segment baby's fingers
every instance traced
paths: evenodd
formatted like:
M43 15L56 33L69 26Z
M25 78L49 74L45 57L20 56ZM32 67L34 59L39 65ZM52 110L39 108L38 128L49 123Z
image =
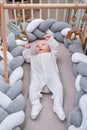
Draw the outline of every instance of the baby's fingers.
M48 34L43 37L46 39L50 39L52 37L50 36L52 35Z

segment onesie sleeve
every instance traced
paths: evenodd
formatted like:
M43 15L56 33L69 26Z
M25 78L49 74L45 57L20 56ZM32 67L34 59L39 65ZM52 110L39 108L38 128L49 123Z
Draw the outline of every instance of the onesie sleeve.
M58 53L59 55L58 48L59 50L58 44L59 44L52 36L48 41L49 46L50 44L51 49L51 53L55 55L56 59L58 58Z
M29 63L31 62L31 49L26 49L26 47L22 54L26 62Z

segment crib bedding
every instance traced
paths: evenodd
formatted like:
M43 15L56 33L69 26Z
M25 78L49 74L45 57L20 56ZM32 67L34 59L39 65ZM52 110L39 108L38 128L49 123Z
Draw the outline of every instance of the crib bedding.
M32 120L30 116L31 106L29 100L29 95L28 95L30 80L30 64L26 63L25 63L23 67L24 68L24 72L23 85L24 83L23 90L23 94L26 102L25 109L25 119L23 124L21 128L23 130L35 130L33 129L40 130L45 130L43 129L50 130L54 130L52 129L58 130L56 129L66 130L68 129L67 124L68 117L69 115L72 111L75 106L75 93L76 95L75 88L75 76L74 76L72 64L71 59L71 55L69 51L65 46L64 44L60 43L59 46L59 58L58 63L59 69L61 80L63 84L64 94L64 108L66 115L66 120L63 122L60 121L56 115L56 114L53 113L52 108L53 102L51 98L51 93L47 94L43 94L43 99L42 97L41 102L43 106L43 108L40 114L37 118L36 120Z
M14 130L19 130L17 129L26 130L31 130L35 129L39 130L48 129L58 129L58 128L62 130L77 130L79 127L79 130L84 130L87 126L86 120L85 120L87 116L86 107L84 107L87 103L86 98L87 100L87 84L86 86L87 80L87 61L87 57L84 53L80 39L75 39L77 40L72 41L66 38L67 31L70 29L70 25L69 25L64 22L57 22L56 20L52 19L43 20L39 19L37 19L32 21L28 24L29 23L26 23L22 26L28 26L27 27L23 27L27 30L29 30L28 34L30 38L29 40L33 44L38 41L36 40L42 39L44 35L49 34L50 34L55 38L57 42L60 42L59 47L59 58L58 63L59 67L60 75L64 88L64 108L66 115L66 120L62 123L52 111L52 105L53 103L51 98L51 94L43 94L43 99L42 97L41 101L43 105L43 109L38 117L35 121L31 120L30 115L31 107L29 101L29 97L28 92L29 94L30 74L30 64L26 63L22 54L24 47L28 42L29 41L24 41L17 39L16 38L14 33L10 33L7 38L9 51L8 49L7 53L8 70L9 78L9 84L4 83L4 69L3 54L0 50L0 56L2 60L0 62L0 95L2 100L2 96L4 97L3 102L4 100L4 104L1 99L0 102L0 106L1 104L0 111L0 130L11 128L9 129ZM13 124L6 123L11 121L13 118ZM35 26L31 26L32 23ZM7 103L7 107L5 103L5 101ZM19 118L17 115L20 115ZM68 123L66 122L69 121Z

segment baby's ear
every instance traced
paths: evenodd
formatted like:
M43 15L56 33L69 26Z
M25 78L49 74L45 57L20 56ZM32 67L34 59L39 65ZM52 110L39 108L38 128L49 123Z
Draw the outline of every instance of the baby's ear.
M51 49L50 47L50 51L51 53Z

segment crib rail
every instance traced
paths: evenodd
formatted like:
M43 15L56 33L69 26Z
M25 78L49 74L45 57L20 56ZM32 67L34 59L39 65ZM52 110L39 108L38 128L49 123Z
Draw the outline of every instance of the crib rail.
M44 19L52 17L50 18L54 18L60 21L60 20L68 22L67 21L67 13L68 15L68 19L70 19L70 11L71 13L72 9L79 8L77 9L82 9L86 8L86 4L78 4L77 2L73 4L74 3L68 4L62 4L64 3L56 4L57 3L53 4L55 3L47 4L39 4L39 5L35 3L36 4L21 4L18 2L14 4L4 4L4 9L8 8L10 11L10 9L14 10L14 15L13 13L14 20L13 22L17 23L17 19L16 19L18 14L17 11L19 9L20 9L20 13L23 17L23 21L33 21L31 20L36 18L36 17ZM25 10L28 10L27 19L25 16ZM9 18L11 19L10 16ZM66 10L67 8L67 12ZM60 14L61 12L61 16Z
M76 9L81 8L87 8L87 5L85 4L79 3L77 2L73 4L63 4L65 3L61 4L63 3L57 4L52 4L54 3L48 4L38 4L40 5L36 4L18 4L20 3L14 4L5 4L3 5L4 9L19 9L17 8L24 9L22 8L27 9L55 9L59 8L59 9L72 8L70 9L74 8L78 8Z
M7 62L6 53L7 49L6 44L6 36L5 25L5 21L4 12L7 8L7 10L10 9L30 9L28 10L37 9L87 9L87 4L79 3L78 2L71 4L70 3L68 4L63 3L57 4L52 4L54 3L50 4L38 4L40 5L36 4L18 4L20 3L14 4L5 4L1 1L0 5L1 19L2 34L3 44L2 42L4 57L4 61L5 75L5 81L8 82L8 77Z

